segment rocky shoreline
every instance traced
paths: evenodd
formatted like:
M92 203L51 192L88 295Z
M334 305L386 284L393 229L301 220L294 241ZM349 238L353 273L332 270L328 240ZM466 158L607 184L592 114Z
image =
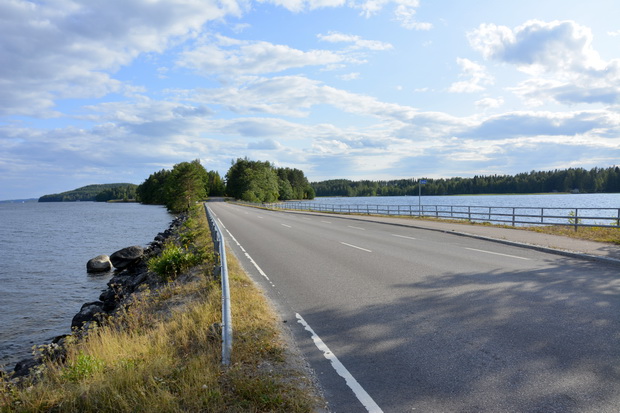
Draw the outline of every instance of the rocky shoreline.
M80 336L86 334L93 323L101 324L121 309L133 293L148 288L153 289L162 284L161 280L154 274L148 271L147 264L148 260L161 254L166 241L177 236L179 229L188 217L183 214L176 217L164 232L160 232L146 248L139 246L130 246L115 252L110 256L101 255L89 260L86 266L88 272L106 272L114 269L114 274L107 284L107 288L100 294L98 301L85 303L71 321L72 333L55 337L50 343L38 346L38 352L32 356L18 361L12 370L7 372L0 371L0 375L7 375L12 378L17 379L27 376L38 366L43 363L44 358L50 358L56 360L63 360L65 356L64 345L67 337L75 335Z

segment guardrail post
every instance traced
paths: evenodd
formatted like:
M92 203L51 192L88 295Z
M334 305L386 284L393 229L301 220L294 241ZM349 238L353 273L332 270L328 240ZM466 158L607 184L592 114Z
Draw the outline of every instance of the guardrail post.
M515 207L513 207L512 210L513 211L512 214L512 225L514 228L515 224Z
M575 208L575 221L574 219L575 223L575 231L578 231L578 226L579 222L578 215L578 208Z

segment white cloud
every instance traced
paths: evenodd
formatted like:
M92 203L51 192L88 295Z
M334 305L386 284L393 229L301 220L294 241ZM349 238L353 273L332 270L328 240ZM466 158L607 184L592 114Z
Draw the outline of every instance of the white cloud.
M139 124L156 121L167 121L184 118L202 118L211 116L213 112L205 106L196 106L174 102L166 101L157 101L146 98L141 98L136 101L112 102L103 103L96 105L85 106L84 108L94 114L82 117L98 123L115 122L120 122L126 124Z
M610 36L615 37L620 36L620 30L615 30L617 31L609 31L606 33Z
M561 113L551 112L520 111L505 113L488 117L473 127L458 136L482 140L489 139L495 140L512 138L529 137L556 136L565 139L569 137L584 136L592 136L606 137L600 135L600 129L620 131L620 117L608 111L582 111Z
M310 66L324 66L341 62L345 60L343 56L333 52L324 50L313 50L306 52L283 45L278 45L262 41L233 41L219 37L219 44L215 43L201 45L194 49L182 53L178 62L179 66L191 68L203 75L239 75L277 73L289 69Z
M403 28L417 30L428 30L432 29L433 25L427 22L418 22L415 18L416 12L420 5L419 0L367 0L359 2L353 1L349 3L353 7L361 10L360 14L365 17L368 18L380 12L388 5L392 4L394 7L394 19L400 23Z
M340 7L346 4L346 0L257 0L260 2L264 2L274 4L283 7L292 12L300 12L308 10L313 10L322 8L335 7Z
M267 139L260 141L256 142L252 142L247 145L248 149L257 150L274 150L281 149L282 145L278 142L272 139Z
M487 58L491 58L521 66L522 70L529 71L537 70L559 72L570 72L588 70L601 70L606 66L599 55L592 47L592 33L590 29L571 21L562 21L544 22L536 20L531 20L513 30L505 26L498 26L491 24L484 24L468 34L469 41L473 47L481 52Z
M479 100L475 102L476 107L482 109L495 109L500 107L504 104L504 100L501 96L497 98L484 98Z
M250 78L245 83L219 89L202 89L195 92L177 91L179 98L201 103L205 105L219 105L239 114L252 114L261 113L284 116L299 117L308 116L310 108L317 105L330 105L344 112L349 113L392 120L405 121L412 119L417 112L415 108L380 101L373 97L365 95L353 93L325 85L321 82L300 76L283 76L272 78Z
M200 31L206 21L222 18L226 15L238 15L242 8L234 1L161 0L156 2L136 0L111 0L103 2L80 2L71 0L36 2L15 0L0 2L0 61L11 63L0 65L0 114L16 114L40 116L54 116L53 108L55 100L63 98L83 98L100 97L113 92L122 92L125 86L110 75L143 53L154 52L160 53L177 42Z
M513 30L507 27L490 24L484 24L468 34L470 44L486 58L516 65L518 69L532 77L513 89L516 93L525 98L531 103L542 104L550 99L564 104L585 103L595 103L612 104L620 102L620 58L605 62L592 46L593 36L590 29L571 21L542 22L537 20L531 20Z
M433 24L426 22L418 22L415 17L417 7L419 7L419 2L416 0L403 0L399 1L396 1L397 5L394 12L395 18L401 25L403 27L407 29L411 29L423 31L427 31L433 28Z
M393 46L389 43L373 40L367 40L363 39L359 36L330 31L327 35L321 34L317 36L320 40L335 43L351 43L351 49L366 49L376 51L380 51L393 49Z
M483 91L485 86L493 83L493 77L488 74L484 66L465 58L457 58L457 62L461 68L462 72L459 77L466 78L466 80L453 83L448 90L449 92L458 93L469 93Z
M342 80L349 81L360 79L361 75L359 72L354 72L350 73L339 76Z

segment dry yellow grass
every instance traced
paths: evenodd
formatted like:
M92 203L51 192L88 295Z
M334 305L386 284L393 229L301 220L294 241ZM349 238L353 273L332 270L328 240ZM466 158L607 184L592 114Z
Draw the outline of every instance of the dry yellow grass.
M527 230L545 233L565 236L573 238L582 239L599 242L611 243L620 245L620 229L616 228L600 227L578 227L576 231L574 226L545 226L543 227L535 227L527 228Z

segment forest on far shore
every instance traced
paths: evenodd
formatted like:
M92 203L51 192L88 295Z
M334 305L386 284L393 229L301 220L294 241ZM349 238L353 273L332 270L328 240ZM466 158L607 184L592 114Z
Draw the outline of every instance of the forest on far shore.
M105 202L113 200L122 200L127 201L136 199L136 193L137 185L129 183L114 183L110 184L95 184L56 194L50 194L41 196L37 202L65 202L88 201Z
M605 168L595 168L588 170L581 168L574 168L542 172L521 173L513 176L503 175L476 176L469 178L427 179L426 183L422 185L422 194L428 195L505 194L546 193L558 192L563 193L573 192L577 193L620 193L620 166ZM310 183L317 197L340 196L348 197L357 196L392 196L419 195L419 179L404 179L383 181L335 179Z

